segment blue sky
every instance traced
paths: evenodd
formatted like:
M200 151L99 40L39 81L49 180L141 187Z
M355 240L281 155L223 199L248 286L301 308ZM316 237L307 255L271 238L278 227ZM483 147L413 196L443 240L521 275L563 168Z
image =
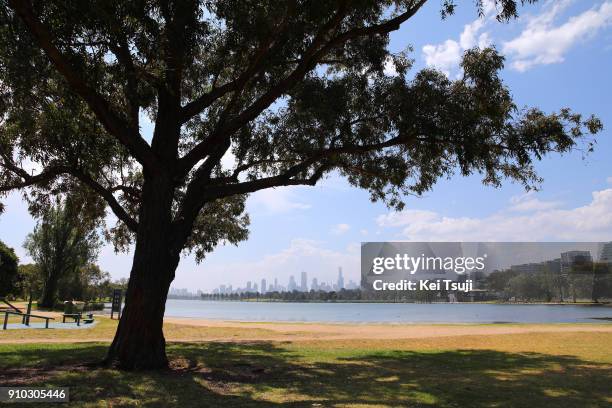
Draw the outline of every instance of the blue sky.
M458 75L458 58L464 49L476 45L493 44L508 57L503 76L519 106L537 106L548 112L567 106L578 112L598 115L606 128L599 136L595 152L585 156L582 151L546 158L535 167L544 179L539 192L526 194L520 186L508 182L498 189L483 186L478 176L442 180L421 198L408 197L406 210L401 213L390 212L384 205L370 203L368 193L351 187L338 177L330 177L319 186L278 189L259 192L249 197L248 208L252 221L250 239L236 247L220 247L198 266L191 257L183 257L173 287L209 290L224 282L243 287L246 281L278 278L285 286L290 275L298 276L303 269L312 277L328 281L334 280L339 266L343 267L347 279L359 280L359 242L364 241L416 240L454 240L567 241L612 240L612 140L612 82L609 77L612 60L612 1L574 1L558 0L522 7L520 19L506 24L498 23L489 15L479 20L472 2L461 2L456 14L445 21L440 20L439 1L431 1L411 20L392 36L391 49L397 52L412 44L416 71L428 65L438 67L452 77ZM13 247L24 262L29 261L21 245L35 224L16 193L4 200L8 210L0 218L0 239ZM116 278L128 276L131 262L130 254L115 254L108 245L101 252L99 264Z

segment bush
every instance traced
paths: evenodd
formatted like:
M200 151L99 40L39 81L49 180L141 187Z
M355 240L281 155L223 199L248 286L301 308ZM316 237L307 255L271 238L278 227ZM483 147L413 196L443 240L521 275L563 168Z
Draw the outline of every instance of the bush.
M17 289L18 275L18 259L13 249L7 246L2 242L0 240L0 297L4 297L10 295L17 295L18 287Z

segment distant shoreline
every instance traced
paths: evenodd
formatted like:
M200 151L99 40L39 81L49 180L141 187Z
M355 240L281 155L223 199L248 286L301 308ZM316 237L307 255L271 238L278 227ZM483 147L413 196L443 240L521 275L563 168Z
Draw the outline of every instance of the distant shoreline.
M285 303L289 304L300 303L314 303L329 304L333 303L354 304L417 304L456 304L458 305L473 304L508 305L543 305L574 306L593 306L612 307L612 302L602 302L598 303L592 302L514 302L488 301L460 302L391 302L387 301L359 300L293 300L259 299L255 298L251 299L232 300L228 299L221 300L203 299L195 297L191 298L181 297L168 297L168 300L194 300L206 302L250 303Z

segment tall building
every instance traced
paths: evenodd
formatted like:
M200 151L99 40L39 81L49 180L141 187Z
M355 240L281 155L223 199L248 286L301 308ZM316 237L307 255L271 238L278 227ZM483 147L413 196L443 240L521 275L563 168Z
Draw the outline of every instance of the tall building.
M528 263L524 264L512 265L510 267L511 271L519 273L532 273L534 274L542 271L543 267L543 263Z
M265 278L261 280L261 293L264 294L267 292L267 283Z
M560 269L562 274L567 274L573 270L573 269L580 268L581 265L590 264L592 265L592 257L590 251L573 250L575 251L570 251L561 253L561 262Z
M339 267L338 270L337 286L337 290L340 290L344 288L344 279L342 271L342 267Z
M612 242L606 242L601 249L599 256L599 261L601 262L612 263Z
M354 281L350 280L346 288L352 290L358 289L358 286Z
M246 290L247 292L251 292L252 290L252 283L251 281L247 281Z
M274 289L272 290L277 291L279 290L278 279L276 278L274 278Z
M316 291L320 290L319 289L319 286L317 278L313 278L312 281L311 286L311 290Z
M287 290L291 292L292 291L297 290L297 285L295 279L293 275L291 275L289 281Z
M304 271L302 271L301 274L301 281L300 290L304 292L308 291L307 277L307 273Z

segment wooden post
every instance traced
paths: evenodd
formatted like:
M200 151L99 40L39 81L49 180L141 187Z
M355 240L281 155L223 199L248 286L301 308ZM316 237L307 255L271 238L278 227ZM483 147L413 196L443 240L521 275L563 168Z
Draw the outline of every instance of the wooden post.
M5 314L3 326L3 330L6 330L7 328L8 317L9 313L7 312L5 312Z
M30 292L29 300L26 313L23 318L22 324L26 324L24 325L29 326L31 309L32 307L32 295Z

